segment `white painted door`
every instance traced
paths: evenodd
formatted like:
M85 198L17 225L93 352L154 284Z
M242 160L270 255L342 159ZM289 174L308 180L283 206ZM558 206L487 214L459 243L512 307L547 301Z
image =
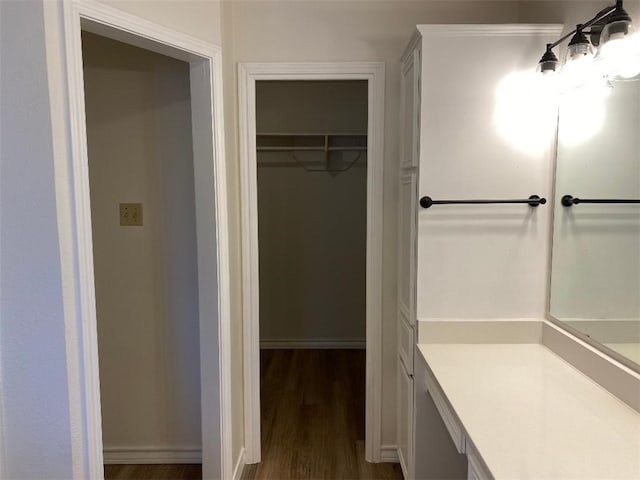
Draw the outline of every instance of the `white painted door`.
M417 168L419 165L419 140L420 118L420 89L421 83L420 79L421 47L420 41L415 47L403 57L401 68L401 122L400 126L401 130L401 168L403 171L411 168Z

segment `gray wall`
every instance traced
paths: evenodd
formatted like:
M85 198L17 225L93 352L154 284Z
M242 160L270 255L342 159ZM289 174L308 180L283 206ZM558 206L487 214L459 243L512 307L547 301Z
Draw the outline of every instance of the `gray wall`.
M1 107L0 218L0 374L1 433L5 452L0 451L0 473L9 479L66 479L72 476L71 424L68 393L61 255L58 237L52 126L50 114L50 100L46 59L43 4L37 2L4 2L0 3L0 102Z
M189 71L186 63L95 35L83 33L83 50L91 199L104 448L106 460L110 449L153 448L200 448L200 382L197 263ZM143 227L120 227L118 205L122 203L143 202Z
M87 478L88 456L87 419L82 407L82 361L76 344L79 327L77 272L74 262L74 235L71 222L73 211L69 195L70 137L66 90L62 2L30 1L0 1L1 28L0 39L2 97L1 224L1 277L0 310L2 381L0 394L3 411L2 438L6 454L0 453L0 469L7 479L50 479ZM114 1L114 6L154 22L217 44L221 43L220 4L216 2L167 0L163 2Z
M260 278L260 341L299 345L306 342L326 342L335 344L361 342L365 340L366 232L366 153L348 171L336 174L325 172L309 172L296 164L291 152L258 152L258 199ZM366 133L368 88L366 81L328 82L270 82L257 83L257 131L273 133ZM295 152L296 157L303 162L320 162L324 160L323 152ZM331 168L341 168L358 156L358 152L344 152L344 163ZM315 163L308 168L322 167ZM340 153L332 153L335 159Z

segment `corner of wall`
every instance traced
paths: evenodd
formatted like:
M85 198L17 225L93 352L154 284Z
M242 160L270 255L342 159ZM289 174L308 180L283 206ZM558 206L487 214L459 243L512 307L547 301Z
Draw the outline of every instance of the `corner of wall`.
M244 385L242 380L244 376L243 353L242 287L240 213L239 209L240 187L239 165L237 160L238 144L237 113L237 89L234 38L235 27L233 19L233 2L221 2L221 20L223 59L223 82L224 100L225 146L227 158L227 190L229 197L228 206L231 285L231 316L233 320L231 326L231 375L236 381L232 382L232 456L235 465L234 480L242 475L245 454L244 399Z
M241 447L238 453L237 457L234 462L233 479L231 480L241 480L245 464L245 448Z

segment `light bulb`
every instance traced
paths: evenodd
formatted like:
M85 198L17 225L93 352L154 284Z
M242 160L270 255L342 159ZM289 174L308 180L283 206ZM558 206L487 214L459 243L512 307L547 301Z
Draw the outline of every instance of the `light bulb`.
M640 74L640 34L636 33L625 35L620 32L609 37L607 41L601 45L596 61L601 71L608 76L615 78L629 79Z
M568 61L563 67L561 73L561 87L562 91L568 91L588 84L597 83L601 77L600 71L595 67L592 55L581 55Z
M593 62L595 51L593 47L582 30L582 25L577 25L577 30L570 42L566 51L565 60L562 70L561 91L568 91L593 83L597 83L601 74L595 66Z

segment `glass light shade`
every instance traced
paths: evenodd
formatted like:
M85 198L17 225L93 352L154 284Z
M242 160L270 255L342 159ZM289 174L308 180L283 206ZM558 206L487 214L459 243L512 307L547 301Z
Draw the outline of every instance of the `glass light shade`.
M602 43L596 57L596 61L602 73L614 79L629 79L640 75L640 34L631 32L630 28L607 35L608 39Z
M595 49L590 42L586 41L586 42L575 43L568 46L565 56L565 63L570 61L584 57L593 57L595 53Z
M547 44L545 52L538 63L537 72L545 75L552 74L556 72L558 64L558 59L554 53L553 50L552 44Z
M597 83L601 78L601 74L594 64L594 57L595 51L592 45L588 43L577 43L569 46L565 56L565 61L561 71L562 74L561 85L561 91L568 91L590 84Z
M607 42L612 39L618 38L622 38L632 33L631 30L631 23L628 16L625 18L621 18L618 20L608 22L604 27L601 33L600 40L600 44L603 44ZM624 15L627 15L625 11Z

